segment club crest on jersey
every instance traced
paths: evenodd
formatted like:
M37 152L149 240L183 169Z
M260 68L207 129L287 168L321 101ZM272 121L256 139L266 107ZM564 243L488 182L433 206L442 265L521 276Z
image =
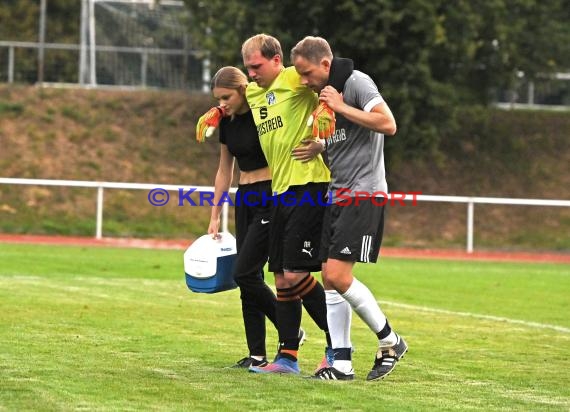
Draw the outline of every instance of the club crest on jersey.
M266 100L268 104L268 105L272 105L276 103L276 99L275 95L273 91L271 91L266 94Z

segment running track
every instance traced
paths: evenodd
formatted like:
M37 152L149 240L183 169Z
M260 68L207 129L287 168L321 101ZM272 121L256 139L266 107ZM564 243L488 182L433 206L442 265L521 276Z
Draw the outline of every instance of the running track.
M570 253L557 253L547 252L543 253L523 252L483 251L475 251L471 254L459 250L427 249L415 249L382 247L382 256L411 258L461 260L484 261L538 262L559 263L570 264ZM123 238L105 238L98 240L91 237L74 237L26 235L0 234L0 243L23 244L41 244L91 246L107 246L158 249L184 250L190 245L192 241L184 240L133 239Z

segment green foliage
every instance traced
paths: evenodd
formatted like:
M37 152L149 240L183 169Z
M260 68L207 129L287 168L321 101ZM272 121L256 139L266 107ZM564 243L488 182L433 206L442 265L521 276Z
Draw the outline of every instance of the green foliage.
M425 152L437 158L441 136L454 128L454 108L459 104L486 104L495 99L499 91L517 85L519 73L524 73L524 79L536 79L545 74L566 71L570 68L570 10L567 0L540 1L536 0L459 0L455 1L433 0L354 0L298 2L294 1L213 0L207 1L185 0L191 15L187 23L191 49L203 51L201 57L210 56L213 71L224 65L242 66L240 51L242 41L255 33L266 32L280 38L288 62L288 52L300 39L309 34L322 36L329 40L336 55L353 58L357 67L373 77L395 114L399 129L398 139L389 139L388 146L394 159L420 157ZM0 40L36 41L39 24L39 2L8 0L0 3ZM46 41L78 44L80 3L76 0L48 0ZM47 50L45 63L57 77L46 81L76 81L78 53ZM33 50L17 50L17 81L34 82L37 76L37 53Z
M39 42L40 10L40 1L21 1L7 0L0 3L0 40L34 42ZM45 41L49 43L64 43L79 44L79 30L81 1L75 0L46 0L46 22ZM77 80L78 64L78 52L46 49L45 54L45 73L56 73L56 78L45 78L44 80L50 82L72 82ZM37 49L17 50L16 59L17 68L15 82L34 83L37 79Z
M389 139L388 146L394 157L420 157L423 153L438 156L440 136L452 130L456 121L454 109L460 103L486 104L494 99L498 91L517 83L517 72L522 71L531 79L542 73L567 70L570 66L570 15L570 9L564 0L541 2L537 0L466 0L450 1L412 0L404 2L393 0L346 0L334 2L319 0L301 3L290 0L262 2L213 0L201 3L186 0L193 17L189 27L196 45L210 53L214 70L223 65L242 65L239 51L243 40L257 32L266 32L279 38L288 62L288 51L305 35L321 35L329 41L336 55L352 58L357 67L372 76L395 114L399 129L398 139Z
M503 159L504 163L512 167L528 168L529 164L520 160L530 161L533 156L552 156L561 158L568 155L570 148L566 132L570 129L570 115L564 112L525 110L508 111L486 108L479 106L464 106L456 110L457 125L447 133L442 135L442 147L449 157L465 155L465 150L473 150L479 154L492 156L494 162ZM540 153L536 150L540 147Z
M62 106L61 114L65 117L72 120L76 121L78 123L82 123L85 121L86 117L75 107L68 106L64 106L63 108Z
M38 34L40 19L40 1L22 0L3 0L0 5L0 40L25 41L29 42L38 41L39 37ZM79 27L81 2L76 0L46 0L46 42L75 43L79 43Z
M0 101L0 115L8 114L19 115L24 112L24 108L25 109L23 105L18 103L13 103L4 101Z
M3 0L0 5L0 40L25 41L36 41L38 37L39 17L39 9L40 1Z

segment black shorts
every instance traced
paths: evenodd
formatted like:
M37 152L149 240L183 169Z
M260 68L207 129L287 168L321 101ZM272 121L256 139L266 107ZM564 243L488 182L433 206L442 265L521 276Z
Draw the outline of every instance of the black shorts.
M284 193L278 196L274 203L270 232L269 259L269 271L280 273L285 271L298 272L312 272L321 270L321 263L319 256L323 216L326 204L326 198L328 183L310 183L300 186L292 186Z
M383 236L384 220L384 206L377 206L369 199L365 201L360 200L357 206L354 198L350 205L344 206L334 203L328 206L325 212L321 243L320 257L323 262L330 258L346 261L373 263L377 261ZM383 198L376 198L375 203L382 203Z

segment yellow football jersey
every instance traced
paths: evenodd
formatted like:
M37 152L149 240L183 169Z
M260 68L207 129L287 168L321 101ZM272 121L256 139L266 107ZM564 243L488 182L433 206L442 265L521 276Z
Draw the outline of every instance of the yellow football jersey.
M282 70L280 74L268 88L262 88L253 82L248 85L246 92L246 97L251 109L257 129L261 146L266 158L272 174L272 190L279 194L285 192L290 186L301 185L311 182L330 182L330 174L328 169L320 155L308 162L304 163L293 158L291 153L294 148L300 145L303 139L312 139L311 128L307 126L307 120L318 104L318 97L312 90L301 84L300 77L293 66Z

